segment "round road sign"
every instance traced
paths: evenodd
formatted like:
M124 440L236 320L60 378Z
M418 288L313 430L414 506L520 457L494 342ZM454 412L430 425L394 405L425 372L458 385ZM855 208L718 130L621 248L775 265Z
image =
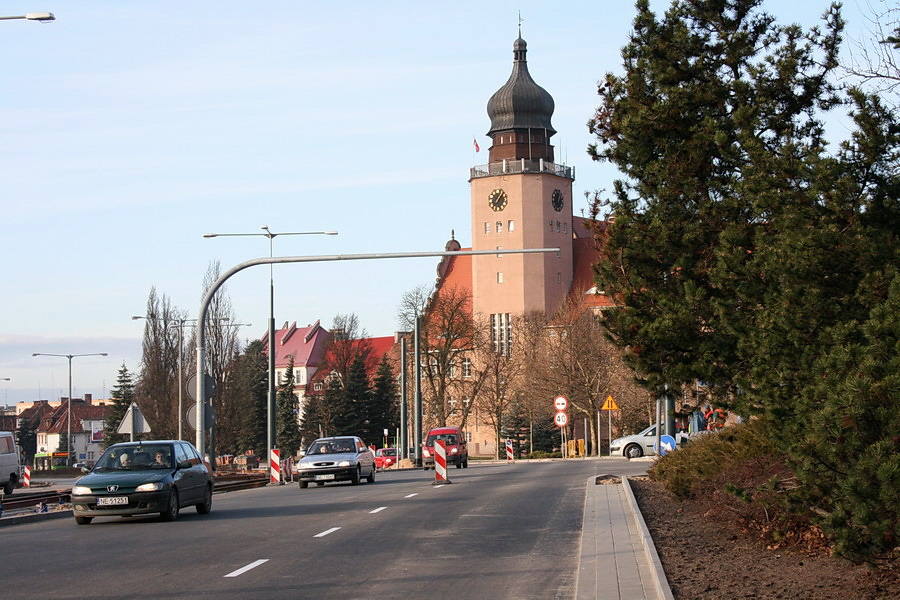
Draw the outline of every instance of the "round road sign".
M567 425L568 418L566 413L561 411L556 413L554 420L555 424L559 427L563 427Z
M566 397L560 395L556 397L554 401L554 405L557 411L564 411L567 407L568 401Z

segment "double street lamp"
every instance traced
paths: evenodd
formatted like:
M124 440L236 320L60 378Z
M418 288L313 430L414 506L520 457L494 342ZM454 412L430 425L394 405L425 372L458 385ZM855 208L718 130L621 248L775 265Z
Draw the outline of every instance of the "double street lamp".
M72 462L72 396L72 359L76 357L95 356L109 356L105 353L69 354L33 353L33 357L40 356L62 357L68 359L68 389L67 412L67 442L66 446L67 450L67 466L71 468Z
M267 446L265 455L268 461L268 453L275 445L275 366L274 289L273 266L270 262L270 308L268 334L268 383L267 406ZM278 232L280 233L271 232L267 224L260 227L265 233L211 233L203 234L203 238L226 237L263 236L269 239L270 258L273 258L273 241L275 237L283 235L337 235L338 231Z

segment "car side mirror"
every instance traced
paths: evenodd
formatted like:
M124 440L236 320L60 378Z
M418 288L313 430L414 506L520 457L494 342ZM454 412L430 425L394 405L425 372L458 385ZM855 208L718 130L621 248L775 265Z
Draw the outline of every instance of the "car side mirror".
M190 469L193 465L192 461L188 460L185 460L178 463L177 464L177 468L180 469Z
M85 467L81 467L80 469L82 473L87 473L91 470Z

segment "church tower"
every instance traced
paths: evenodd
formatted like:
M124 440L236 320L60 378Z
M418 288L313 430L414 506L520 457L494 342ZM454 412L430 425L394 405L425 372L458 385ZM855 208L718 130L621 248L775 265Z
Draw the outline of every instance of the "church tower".
M526 61L526 42L520 37L514 41L513 69L508 81L488 100L487 111L492 125L487 134L493 142L489 150L489 164L473 167L470 172L472 219L472 249L480 250L559 247L560 253L490 255L472 256L472 291L475 314L490 317L495 350L505 353L509 348L511 317L535 311L553 314L569 292L573 280L572 219L572 199L573 169L554 163L554 149L549 140L556 133L551 124L554 102L552 97L531 78Z

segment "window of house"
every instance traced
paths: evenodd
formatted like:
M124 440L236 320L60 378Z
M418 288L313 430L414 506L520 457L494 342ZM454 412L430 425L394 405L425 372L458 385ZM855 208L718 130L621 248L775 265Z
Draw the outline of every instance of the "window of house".
M465 357L462 361L462 370L464 378L470 378L472 375L472 368L471 359Z
M449 364L449 370L448 368L449 376L452 378L456 377L456 362L452 359Z
M509 220L508 223L508 230L509 232L513 232L515 229L515 224L514 220Z
M563 229L562 233L567 233L567 223L565 222L564 221L562 225Z
M496 246L495 249L499 251L500 250L502 249L502 246ZM497 254L496 257L498 258L502 258L503 255L501 254Z
M556 277L558 285L560 282L561 284L561 272L558 272Z
M502 228L503 226L502 221L497 221L496 224L496 232L498 233L502 233Z
M322 382L315 382L313 387L314 391L321 391L323 390L323 386Z
M489 234L491 231L489 222L485 222L484 225L484 232L485 234Z
M553 232L554 228L554 222L555 221L551 220L549 222L549 228L550 232Z
M501 272L497 272L497 282L498 284L502 284L503 282L503 273Z
M560 229L561 225L559 221L556 221L556 232L560 232Z

